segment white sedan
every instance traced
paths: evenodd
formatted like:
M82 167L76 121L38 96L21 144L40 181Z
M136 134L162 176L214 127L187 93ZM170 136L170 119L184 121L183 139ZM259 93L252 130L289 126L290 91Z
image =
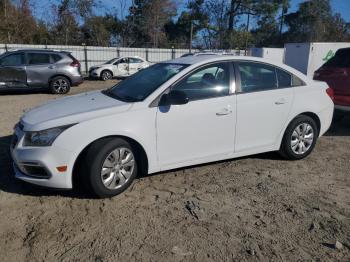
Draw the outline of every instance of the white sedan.
M137 73L107 90L87 93L56 100L27 112L15 127L15 133L11 149L16 177L27 182L43 186L68 189L73 188L73 181L85 181L93 193L100 197L111 197L125 190L140 173L148 174L181 167L272 151L278 151L287 159L297 160L308 156L314 148L317 138L326 132L331 123L334 105L331 99L332 91L325 83L312 80L295 70L283 64L273 64L266 60L257 58L226 56L192 56L173 60L153 65Z
M112 59L103 64L91 67L89 70L89 76L92 78L98 78L105 81L113 78L114 77L126 77L131 75L137 72L141 69L148 67L150 63L142 58L137 56L130 57L121 57Z

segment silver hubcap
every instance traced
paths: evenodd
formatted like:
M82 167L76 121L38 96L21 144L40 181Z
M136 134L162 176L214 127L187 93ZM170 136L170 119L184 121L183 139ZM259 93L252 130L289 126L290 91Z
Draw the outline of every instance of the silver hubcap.
M291 141L291 147L294 153L300 155L301 155L307 152L311 147L313 143L314 139L314 131L312 127L312 126L307 123L300 123L294 130L292 134Z
M105 72L104 71L102 76L103 80L107 80L111 79L112 76L110 72L106 71Z
M120 147L112 151L106 158L102 166L101 173L101 178L103 183L106 188L111 189L116 189L120 187L126 183L130 178L134 170L135 166L135 161L133 153L130 149L124 147Z
M67 81L63 79L59 79L54 82L53 87L57 93L63 93L67 91L68 85Z

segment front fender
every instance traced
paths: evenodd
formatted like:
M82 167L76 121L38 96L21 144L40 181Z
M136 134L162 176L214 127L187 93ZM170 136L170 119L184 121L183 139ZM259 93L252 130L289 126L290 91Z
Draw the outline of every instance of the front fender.
M156 132L155 127L156 109L149 108L146 110L137 110L99 118L90 120L77 124L66 130L55 140L53 146L62 148L70 152L71 156L68 166L70 176L72 175L73 167L76 160L82 151L89 145L95 141L102 138L112 136L121 136L130 138L136 141L143 147L148 159L148 172L151 173L159 171L156 154Z

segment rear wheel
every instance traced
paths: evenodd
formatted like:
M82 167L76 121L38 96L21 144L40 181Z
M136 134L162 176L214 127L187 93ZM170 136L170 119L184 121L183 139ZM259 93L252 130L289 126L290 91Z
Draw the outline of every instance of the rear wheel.
M129 187L136 176L138 171L136 151L128 142L120 138L108 138L96 142L88 149L85 161L86 169L86 177L89 187L92 191L95 194L99 197L111 197L119 194Z
M70 81L65 77L61 76L57 76L52 79L50 83L50 89L53 94L65 94L69 92L70 90Z
M101 72L101 78L104 82L105 81L109 80L113 78L112 72L108 70L105 70Z
M281 146L280 151L279 151L282 156L288 159L293 160L303 159L311 153L316 143L319 131L315 122L310 116L302 115L297 117L290 123L285 132Z

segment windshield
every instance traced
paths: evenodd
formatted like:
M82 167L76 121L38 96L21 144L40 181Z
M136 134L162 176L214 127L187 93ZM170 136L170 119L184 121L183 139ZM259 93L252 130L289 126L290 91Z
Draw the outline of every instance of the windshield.
M104 63L105 64L111 64L118 58L114 58Z
M164 63L160 63L151 66L145 69L143 69L109 89L103 92L106 94L119 100L126 102L135 102L142 101L157 89L161 85L187 67L189 65L182 64Z

